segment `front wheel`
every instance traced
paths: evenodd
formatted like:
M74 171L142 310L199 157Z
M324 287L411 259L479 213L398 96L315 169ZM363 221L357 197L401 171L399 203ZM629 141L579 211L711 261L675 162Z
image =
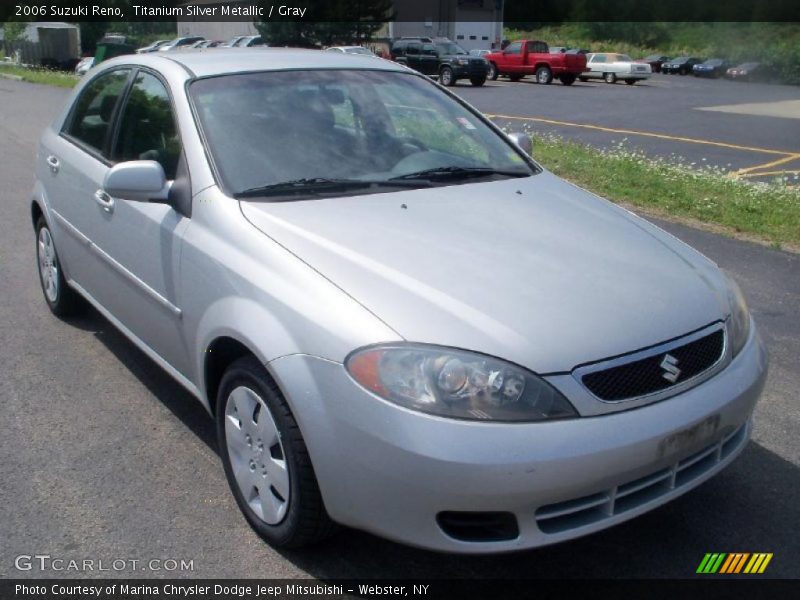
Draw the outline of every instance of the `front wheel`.
M552 83L553 77L552 71L549 67L545 66L541 66L536 69L535 76L537 83L541 84L548 85Z
M481 76L483 77L474 77L470 78L470 83L471 81L472 86L479 87L484 85L486 81L486 76Z
M311 544L328 536L335 528L324 507L315 475L305 443L297 423L285 399L260 362L254 356L246 356L234 362L225 373L220 384L216 407L218 445L229 485L239 507L253 529L266 541L276 547L295 548Z
M50 229L44 217L39 217L36 227L37 243L37 255L38 271L41 287L48 306L52 313L60 317L70 316L78 312L82 304L80 297L66 282Z
M606 83L610 84L614 84L616 82L617 78L615 74L613 73L604 73L603 77Z
M454 86L456 81L453 72L451 68L447 67L443 67L440 73L440 81L444 86L449 87Z
M499 76L499 72L495 64L490 62L489 64L487 76L489 80L496 81Z

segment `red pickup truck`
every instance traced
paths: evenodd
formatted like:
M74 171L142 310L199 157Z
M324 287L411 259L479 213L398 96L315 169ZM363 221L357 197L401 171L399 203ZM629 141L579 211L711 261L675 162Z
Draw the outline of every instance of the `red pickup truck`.
M579 75L588 70L586 66L586 56L579 53L575 54L562 52L550 53L547 43L539 41L520 40L510 43L506 48L499 52L494 52L484 56L489 63L488 77L495 81L499 75L508 75L512 81L517 81L526 75L535 75L537 83L550 84L554 79L558 79L565 85L571 85Z

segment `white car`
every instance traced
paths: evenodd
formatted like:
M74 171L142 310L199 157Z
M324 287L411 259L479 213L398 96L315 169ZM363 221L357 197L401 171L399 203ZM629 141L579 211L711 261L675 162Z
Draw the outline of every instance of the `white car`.
M608 83L613 84L619 79L630 85L634 84L638 81L646 79L651 76L652 70L649 64L635 63L628 55L616 53L589 53L587 57L587 66L590 70L579 77L580 81L586 81L590 78L602 78Z
M93 56L82 58L80 62L76 66L74 70L75 75L82 76L86 74L94 65L95 59Z
M376 56L372 51L368 49L361 46L335 46L326 48L326 51L343 53L348 54L356 54L368 56Z

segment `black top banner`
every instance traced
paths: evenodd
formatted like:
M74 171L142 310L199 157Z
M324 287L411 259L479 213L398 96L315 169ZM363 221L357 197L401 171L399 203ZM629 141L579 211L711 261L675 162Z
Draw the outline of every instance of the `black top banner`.
M516 23L539 24L574 21L585 22L800 22L800 2L795 0L422 0L216 0L3 0L0 4L0 21L133 22L171 22L183 20L228 21L258 21L273 20L318 22L391 21L419 22L438 21L497 21L512 25Z

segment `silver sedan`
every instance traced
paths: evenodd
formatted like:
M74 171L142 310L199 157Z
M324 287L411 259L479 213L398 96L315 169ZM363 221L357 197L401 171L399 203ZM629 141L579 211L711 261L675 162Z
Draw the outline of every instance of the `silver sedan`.
M587 58L587 66L589 70L578 78L585 82L590 78L602 78L607 83L613 84L618 80L623 80L627 84L632 85L639 81L645 80L651 76L652 70L649 64L634 62L628 55L615 53L588 53Z
M182 385L216 419L221 458L233 495L250 525L272 545L294 547L317 541L342 523L416 546L452 552L500 552L545 545L593 532L642 514L690 490L727 466L745 448L767 369L766 352L738 286L711 261L641 218L554 176L531 159L529 138L505 134L474 109L435 83L397 64L333 52L224 49L124 56L104 62L82 81L41 139L30 206L44 299L53 313L63 317L91 304Z

